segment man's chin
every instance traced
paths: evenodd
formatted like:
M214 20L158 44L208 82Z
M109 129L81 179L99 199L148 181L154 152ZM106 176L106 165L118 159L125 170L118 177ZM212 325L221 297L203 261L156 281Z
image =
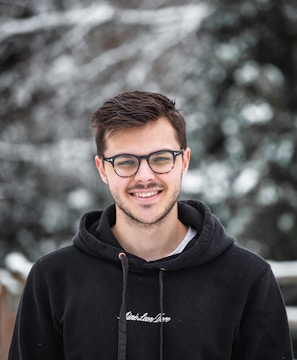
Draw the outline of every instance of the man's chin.
M157 214L156 210L154 210L152 206L146 205L142 207L143 212L140 216L140 211L136 214L135 214L131 212L126 209L120 208L120 210L124 213L126 218L127 218L127 221L135 226L144 227L148 227L160 225L165 220L167 216L170 212L172 210L173 206L165 210L159 214Z

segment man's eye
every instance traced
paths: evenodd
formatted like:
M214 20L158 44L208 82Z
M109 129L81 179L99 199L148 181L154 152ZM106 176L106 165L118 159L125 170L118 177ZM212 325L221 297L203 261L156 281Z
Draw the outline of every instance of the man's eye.
M137 160L135 159L126 158L122 159L117 159L117 161L115 163L116 166L125 167L132 167L137 166Z
M156 156L151 159L152 162L155 163L164 163L170 161L171 161L170 157L169 157L165 155L159 155L161 156Z
M166 157L156 157L158 158L154 158L154 162L162 162L170 160Z

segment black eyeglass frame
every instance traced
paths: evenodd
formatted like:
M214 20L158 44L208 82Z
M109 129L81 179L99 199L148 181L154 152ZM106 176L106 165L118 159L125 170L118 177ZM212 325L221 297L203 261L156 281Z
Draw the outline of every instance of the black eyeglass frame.
M119 177L126 178L134 176L138 171L140 167L141 162L142 158L146 160L150 168L154 173L159 174L166 174L172 171L175 165L176 157L179 155L184 153L184 149L181 149L177 151L173 150L166 149L162 150L155 151L147 155L143 155L139 156L131 154L124 153L113 156L108 158L103 155L102 158L103 161L111 163L113 167L114 171ZM130 156L136 158L138 162L138 165L134 173L130 175L126 176L119 175L116 171L115 167L114 166L114 161L121 156ZM151 165L149 161L150 157L159 153L163 153L164 152L168 152L172 154L173 158L173 163L171 169L165 172L158 172L152 169Z

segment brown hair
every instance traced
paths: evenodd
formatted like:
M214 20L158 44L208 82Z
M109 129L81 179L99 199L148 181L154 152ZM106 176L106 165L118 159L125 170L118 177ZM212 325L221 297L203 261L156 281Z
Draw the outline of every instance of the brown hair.
M154 121L163 116L167 118L175 130L177 140L183 149L187 148L186 131L186 126L184 118L180 112L175 107L175 101L168 99L166 96L156 93L141 91L135 91L131 92L125 92L118 95L113 98L106 101L91 117L91 126L94 130L97 149L97 155L102 156L106 147L106 140L107 136L111 135L125 128L130 128L143 126L150 121Z

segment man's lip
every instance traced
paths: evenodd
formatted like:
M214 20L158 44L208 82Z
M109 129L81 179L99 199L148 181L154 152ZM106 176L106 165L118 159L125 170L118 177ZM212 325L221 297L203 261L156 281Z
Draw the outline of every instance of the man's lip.
M139 198L149 198L157 195L162 191L160 190L152 190L148 191L137 191L131 192L131 196L132 195Z

